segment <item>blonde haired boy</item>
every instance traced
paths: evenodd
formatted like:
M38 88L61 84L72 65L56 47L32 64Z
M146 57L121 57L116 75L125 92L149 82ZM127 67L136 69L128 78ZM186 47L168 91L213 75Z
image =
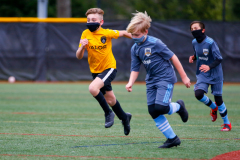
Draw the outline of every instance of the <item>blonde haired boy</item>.
M130 34L125 31L121 31L108 29L104 29L101 27L104 22L103 18L104 12L101 8L91 8L86 12L87 20L87 25L88 29L84 30L81 37L78 50L77 49L76 56L78 59L82 59L86 49L88 53L88 61L91 73L92 73L93 80L89 86L89 91L95 98L99 103L103 110L105 114L105 127L108 128L112 126L114 122L115 113L121 121L124 127L124 134L128 135L130 131L130 122L132 115L129 113L125 113L121 107L119 102L117 101L113 91L112 90L111 82L112 82L116 75L117 70L116 69L116 61L113 55L112 50L112 41L111 43L112 38L124 37L131 38L131 34ZM112 110L110 109L109 104L112 108Z
M170 61L172 61L173 64L178 71L184 84L188 89L190 86L190 80L187 76L180 62L177 57L160 39L147 35L150 27L151 18L146 14L148 13L137 12L131 20L131 21L127 28L127 32L131 33L132 37L135 43L131 49L131 72L128 84L126 86L126 90L131 93L132 87L137 78L139 74L140 65L143 64L145 68L147 73L146 77L147 95L147 99L148 109L149 113L154 120L159 130L163 133L167 140L163 145L159 146L159 148L169 148L180 145L181 142L177 135L174 133L164 114L168 114L170 115L176 112L179 114L183 122L187 122L188 118L188 113L185 107L183 100L178 100L176 103L171 101L174 84L177 80L173 67Z

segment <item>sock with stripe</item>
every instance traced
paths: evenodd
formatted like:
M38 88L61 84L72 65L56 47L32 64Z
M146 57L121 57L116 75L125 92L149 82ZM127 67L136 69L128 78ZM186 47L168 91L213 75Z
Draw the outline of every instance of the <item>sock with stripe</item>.
M121 107L119 102L116 100L116 104L113 106L112 107L112 108L114 112L120 120L124 120L123 121L127 119L127 115L126 114Z
M167 119L164 115L159 115L158 117L154 119L155 122L158 129L163 133L165 137L169 139L173 139L176 135L173 131Z
M205 94L202 99L198 100L208 106L212 109L215 109L216 108L216 104L211 101Z
M228 118L227 110L225 105L223 101L222 105L218 106L218 109L221 116L223 120L223 123L226 124L230 124L230 122Z
M170 109L168 113L170 115L178 111L179 111L180 107L181 106L177 103L173 102L169 104Z
M107 103L105 98L101 91L100 91L98 95L94 97L99 103L105 113L105 115L107 115L112 112L112 111Z

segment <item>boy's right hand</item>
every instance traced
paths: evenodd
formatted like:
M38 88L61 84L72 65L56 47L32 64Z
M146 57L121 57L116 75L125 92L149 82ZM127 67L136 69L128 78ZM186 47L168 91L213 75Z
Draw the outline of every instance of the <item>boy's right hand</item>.
M82 46L84 49L85 47L88 43L88 41L85 37L85 39L80 39L80 42L79 42Z
M182 80L184 84L187 88L190 88L191 84L190 80L187 76L182 79Z
M132 92L132 86L129 82L125 87L128 92Z
M190 56L189 59L189 63L193 63L195 58L194 54L193 56Z

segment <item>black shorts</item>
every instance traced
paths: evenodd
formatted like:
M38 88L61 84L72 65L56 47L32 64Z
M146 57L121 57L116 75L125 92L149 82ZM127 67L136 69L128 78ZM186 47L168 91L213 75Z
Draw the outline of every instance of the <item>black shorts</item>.
M92 73L92 76L94 80L97 76L98 77L103 80L104 84L104 85L100 90L104 95L106 92L107 91L112 91L112 88L111 83L114 79L116 75L117 71L117 70L113 68L110 68L106 70L101 73Z

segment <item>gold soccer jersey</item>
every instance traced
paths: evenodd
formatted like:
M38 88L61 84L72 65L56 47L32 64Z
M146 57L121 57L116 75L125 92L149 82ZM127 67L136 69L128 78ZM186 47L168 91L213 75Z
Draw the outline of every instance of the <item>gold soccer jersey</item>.
M119 32L118 30L104 29L102 28L98 31L92 32L88 29L84 30L82 34L81 39L88 39L88 45L86 45L86 48L88 52L88 61L91 73L100 73L109 68L113 68L116 69L116 61L113 55L112 50L112 44L111 39L113 38L117 39L119 36ZM82 44L79 44L79 48L81 45Z

